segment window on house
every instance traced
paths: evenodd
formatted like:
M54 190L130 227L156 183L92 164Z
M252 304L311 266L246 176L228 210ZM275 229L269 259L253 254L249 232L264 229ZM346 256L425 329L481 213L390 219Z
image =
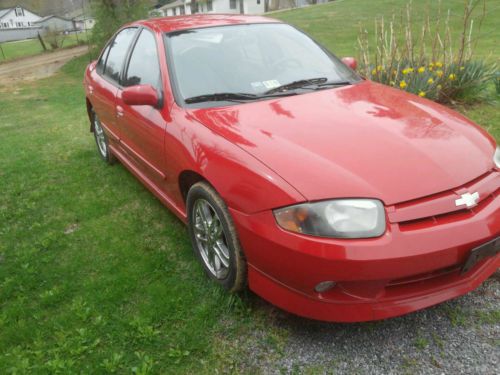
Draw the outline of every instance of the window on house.
M182 5L179 9L180 9L180 12L178 12L182 15L186 14L185 13L185 9Z
M22 27L23 26L22 22L16 22L16 26L18 27Z
M173 16L176 16L176 8L172 8Z
M236 0L230 0L229 3L230 10L231 9L236 9L237 5L237 4Z
M15 15L19 17L22 16L24 16L24 9L20 7L16 7L15 10Z
M130 45L136 33L137 29L135 28L127 28L118 33L111 44L110 50L105 64L104 73L105 76L118 83L120 79L120 75L123 65L124 61Z
M127 71L123 85L128 86L143 84L149 84L156 88L160 88L160 69L155 39L153 34L147 30L142 30L130 58Z
M207 10L208 12L213 11L213 2L212 0L208 0L207 3Z
M261 0L257 0L257 4L261 4Z

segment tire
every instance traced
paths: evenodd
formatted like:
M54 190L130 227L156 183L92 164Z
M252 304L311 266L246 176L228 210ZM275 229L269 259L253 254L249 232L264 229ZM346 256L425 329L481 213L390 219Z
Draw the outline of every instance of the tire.
M94 137L96 143L97 149L99 155L106 163L111 164L115 163L115 159L109 149L109 140L106 134L96 113L92 109L92 126Z
M187 196L188 227L193 249L209 277L230 292L238 292L246 287L247 267L245 258L239 242L234 223L224 202L214 189L207 182L200 182L193 185L190 189Z

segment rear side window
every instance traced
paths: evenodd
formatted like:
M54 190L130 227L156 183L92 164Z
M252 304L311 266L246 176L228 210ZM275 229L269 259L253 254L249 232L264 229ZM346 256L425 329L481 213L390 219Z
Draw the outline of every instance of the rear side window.
M118 33L111 44L110 50L109 52L104 70L104 75L114 81L118 83L120 77L120 73L124 63L127 52L138 28L127 28Z
M129 86L141 84L149 84L158 89L160 81L160 70L157 50L154 36L150 31L143 29L136 43L133 51L131 55L125 79L123 85L125 86Z

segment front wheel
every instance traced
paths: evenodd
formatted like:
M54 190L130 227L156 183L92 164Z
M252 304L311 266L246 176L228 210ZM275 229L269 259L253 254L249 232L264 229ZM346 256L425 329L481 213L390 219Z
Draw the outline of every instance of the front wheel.
M187 202L189 232L194 250L209 277L231 292L241 291L246 285L246 262L238 238L234 224L225 203L213 188L207 182L200 182L192 186L188 193Z
M92 111L93 130L94 136L96 143L98 152L100 156L103 160L109 164L113 164L114 160L115 160L109 149L109 143L108 138L95 111Z

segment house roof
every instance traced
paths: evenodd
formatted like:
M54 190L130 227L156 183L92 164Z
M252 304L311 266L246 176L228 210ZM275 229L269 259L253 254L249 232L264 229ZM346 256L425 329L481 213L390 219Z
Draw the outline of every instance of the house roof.
M14 8L3 8L5 9L0 9L0 18L1 18L12 10Z
M41 23L46 21L52 18L57 18L66 21L72 21L66 18L55 15L48 15L34 22L35 23Z

